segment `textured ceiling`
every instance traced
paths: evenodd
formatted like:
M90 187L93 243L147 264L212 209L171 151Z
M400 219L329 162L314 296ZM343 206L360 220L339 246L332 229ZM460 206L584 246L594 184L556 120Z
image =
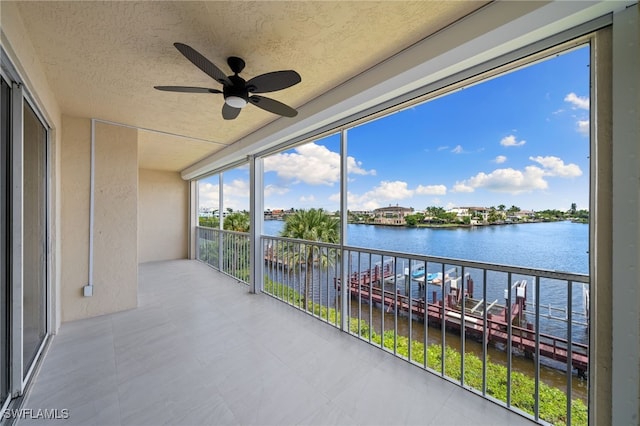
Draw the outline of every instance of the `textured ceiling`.
M284 69L295 69L302 77L302 82L294 87L266 95L296 108L481 7L485 2L440 1L268 2L221 1L199 2L18 2L19 11L63 113L81 117L92 117L163 132L141 134L140 160L143 167L167 170L179 170L279 118L251 105L246 106L235 121L226 121L221 118L222 95L161 92L153 89L153 85L180 85L219 88L219 84L195 67L173 47L173 42L183 42L193 47L227 72L226 57L234 55L245 59L247 66L241 74L245 79L267 72ZM186 136L192 139L172 138L169 134Z

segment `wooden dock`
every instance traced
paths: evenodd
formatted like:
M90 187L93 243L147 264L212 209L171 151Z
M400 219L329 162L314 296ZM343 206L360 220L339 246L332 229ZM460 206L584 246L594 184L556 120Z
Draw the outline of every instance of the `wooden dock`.
M350 291L351 297L383 306L388 313L397 309L399 313L411 314L411 318L425 321L425 312L429 325L441 327L444 316L445 328L460 333L462 318L459 302L460 298L450 294L442 300L425 303L424 299L412 299L397 292L382 289L378 284L384 282L384 279L393 276L392 268L386 269L374 268L373 270L350 275ZM515 320L521 317L524 307L522 302L512 304L510 317L507 307L501 307L497 314L487 314L486 327L484 321L484 316L465 310L464 323L465 335L482 342L485 333L487 344L502 344L507 346L509 341L508 322L511 321L511 346L523 352L525 356L533 358L536 351L535 332L530 325L526 328L514 325ZM572 366L578 371L578 375L583 376L588 369L588 349L586 345L574 342L572 350L568 351L568 343L566 339L540 333L539 350L540 356L552 359L566 364L570 352ZM340 283L336 280L336 288L340 289Z

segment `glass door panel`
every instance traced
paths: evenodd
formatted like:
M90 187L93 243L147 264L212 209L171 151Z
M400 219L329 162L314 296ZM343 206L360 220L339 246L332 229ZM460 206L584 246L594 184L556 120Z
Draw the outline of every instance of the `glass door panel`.
M24 208L23 212L24 228L23 279L23 303L24 333L23 338L24 376L30 368L46 335L47 248L47 132L45 128L29 105L25 101L24 106Z
M8 330L9 324L8 317L9 313L8 304L8 255L7 251L8 241L8 210L9 204L7 200L8 194L8 155L11 94L10 86L1 78L0 120L1 124L0 139L0 344L0 408L8 396L9 384L9 335Z

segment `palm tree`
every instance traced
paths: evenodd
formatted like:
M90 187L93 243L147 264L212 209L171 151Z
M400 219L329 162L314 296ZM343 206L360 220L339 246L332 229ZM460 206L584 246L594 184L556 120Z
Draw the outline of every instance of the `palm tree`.
M489 213L487 221L490 223L495 223L499 218L495 207L493 206L492 205L489 209Z
M237 278L247 280L249 273L248 267L249 261L250 246L249 237L231 233L225 233L222 235L224 252L224 265L228 265L231 269L226 271ZM250 231L250 218L248 212L235 212L231 211L223 220L223 226L224 230L246 233Z
M226 230L241 232L248 232L250 227L250 220L248 212L233 212L224 218L223 227Z
M306 210L299 210L287 217L282 231L280 236L310 241L315 241L331 243L339 243L339 220L326 214L323 209L312 209ZM293 254L293 261L297 263L300 262L305 262L306 268L305 278L304 309L308 311L309 305L309 295L312 283L312 270L313 266L316 262L320 262L325 266L329 261L329 257L327 252L321 248L316 247L312 244L307 244L301 243L300 250L296 250Z

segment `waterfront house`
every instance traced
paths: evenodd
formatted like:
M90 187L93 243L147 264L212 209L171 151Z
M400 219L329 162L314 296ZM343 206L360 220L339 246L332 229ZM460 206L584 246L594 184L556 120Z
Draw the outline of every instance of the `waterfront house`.
M451 213L455 214L457 218L461 219L465 217L470 217L469 208L465 207L454 207L447 210L447 213Z
M402 226L406 224L406 216L413 214L414 210L413 208L409 208L403 207L397 205L395 206L391 206L379 208L374 210L374 223L381 225Z
M367 210L349 210L348 214L352 217L360 219L358 220L366 221L370 219L375 218L375 214L373 211Z
M280 209L274 209L272 210L266 210L264 214L264 219L267 220L283 220L285 214L284 210Z
M479 224L487 222L489 214L489 209L485 207L475 207L454 207L447 210L448 213L454 213L461 222L465 217L470 217L470 223L473 225Z
M489 213L489 209L485 207L468 207L467 209L470 216L473 218L479 219L482 222L487 222L488 220Z
M527 210L520 210L520 211L513 213L513 215L517 220L525 222L532 220L535 218L535 211Z
M394 338L391 348L378 346L344 315L332 323L326 310L312 315L299 309L299 300L282 286L265 287L266 238L261 231L266 188L262 180L269 155L328 134L337 135L345 148L347 132L364 122L435 99L585 44L590 45L590 114L582 129L590 134L590 276L558 276L554 270L525 273L589 287L588 357L589 425L636 425L640 416L640 295L638 187L640 169L639 16L637 1L405 2L146 2L0 1L0 140L0 423L40 424L39 411L80 424L521 424L542 423L538 386L528 412L513 405L511 395L500 400L443 370L401 357ZM302 83L277 93L277 99L299 111L294 118L281 118L249 104L236 120L223 120L221 85L175 50L175 42L187 43L227 71L226 58L236 54L246 59L246 78L280 69L299 71ZM237 167L250 169L251 233L234 233L198 228L198 180ZM565 379L568 404L554 407L571 424L572 361ZM153 89L158 84L202 87L201 93L168 93ZM358 250L341 244L317 246L316 252L328 256ZM391 163L402 144L392 137L378 152ZM298 257L307 246L287 259L276 259L274 270L301 266ZM379 220L402 221L409 210L383 211ZM462 268L492 268L449 258L448 262ZM340 170L342 184L347 182L348 157L343 153ZM225 182L220 182L220 211L225 211ZM341 301L348 300L347 285L341 285ZM516 382L506 379L501 386L511 391ZM507 268L502 275L526 272ZM511 356L504 367L511 377ZM468 117L460 117L460 126L468 125ZM344 201L347 190L336 187Z

